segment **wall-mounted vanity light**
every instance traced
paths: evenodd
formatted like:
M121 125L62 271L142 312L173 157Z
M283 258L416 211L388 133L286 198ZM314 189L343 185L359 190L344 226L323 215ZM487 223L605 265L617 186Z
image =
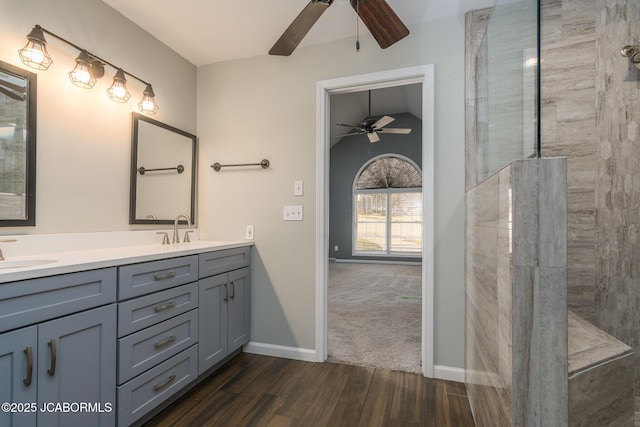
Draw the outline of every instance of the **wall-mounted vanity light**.
M107 91L109 98L114 101L124 103L128 101L131 95L127 89L126 84L126 80L124 72L122 69L118 69L113 79L113 83L111 87Z
M98 79L104 76L105 72L104 66L108 65L116 70L112 84L106 92L112 101L124 103L128 101L131 96L126 86L126 74L144 84L143 98L138 105L141 112L149 114L155 114L159 108L155 100L155 95L151 84L76 45L38 25L36 25L27 36L28 41L24 48L17 51L23 63L32 68L40 70L47 70L53 61L46 49L45 33L70 45L80 52L75 61L77 66L69 73L69 78L73 84L79 87L88 89L93 87Z

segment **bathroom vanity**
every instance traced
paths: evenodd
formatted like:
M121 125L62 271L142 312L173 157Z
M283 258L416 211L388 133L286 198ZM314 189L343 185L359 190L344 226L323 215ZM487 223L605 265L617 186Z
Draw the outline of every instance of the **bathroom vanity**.
M0 387L0 401L6 402L0 415L0 426L129 426L162 409L191 385L213 372L250 339L250 258L251 242L197 242L175 245L147 245L46 254L53 262L27 262L29 257L6 258L15 265L24 260L26 267L0 268L0 375L5 379Z

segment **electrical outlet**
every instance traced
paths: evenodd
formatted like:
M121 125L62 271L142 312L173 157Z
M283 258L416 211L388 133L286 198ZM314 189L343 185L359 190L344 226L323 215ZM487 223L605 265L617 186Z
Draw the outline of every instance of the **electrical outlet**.
M304 182L301 180L297 180L295 181L294 182L294 196L303 196L304 188Z
M283 221L303 221L303 206L283 206Z
M336 251L336 253L339 249L338 245L335 245L334 247L334 251Z
M254 238L254 226L252 225L247 225L246 228L246 239L249 240L253 240Z

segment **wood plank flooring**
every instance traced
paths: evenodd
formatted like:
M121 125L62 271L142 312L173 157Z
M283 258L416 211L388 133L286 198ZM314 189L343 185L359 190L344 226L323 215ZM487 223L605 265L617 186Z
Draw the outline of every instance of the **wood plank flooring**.
M356 427L412 427L417 426L440 427L474 427L473 421L464 384L430 379L411 373L332 363L314 363L241 353L214 375L200 384L166 410L147 423L144 427L205 426L227 427L244 426L285 427Z

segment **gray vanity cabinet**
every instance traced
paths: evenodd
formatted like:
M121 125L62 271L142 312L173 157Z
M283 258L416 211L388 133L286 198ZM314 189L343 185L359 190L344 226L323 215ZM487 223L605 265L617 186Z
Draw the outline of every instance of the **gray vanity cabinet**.
M0 413L0 424L13 427L26 426L66 427L101 426L112 426L115 422L115 346L116 332L115 321L116 311L115 304L106 306L67 316L0 335L0 347L1 353L0 374L3 378L1 392L3 402L10 402L16 405L15 409L23 413ZM53 405L63 402L76 404L87 402L97 410L86 411L60 410ZM24 413L24 404L29 405L28 412Z
M228 315L228 352L231 353L249 341L250 335L250 270L249 267L232 271L228 273L229 289L229 298L228 302L229 306Z
M125 427L143 422L175 400L185 389L221 365L225 358L249 340L250 304L250 247L239 247L71 273L4 283L0 284L0 403L9 401L15 411L0 410L0 426L17 427Z
M9 409L17 412L0 412L0 425L13 427L36 426L56 427L113 426L115 422L115 392L116 308L115 304L116 270L112 268L0 284L0 400L11 403ZM67 404L66 408L55 404ZM85 409L80 411L81 403Z
M249 267L250 259L250 248L238 248L223 251L208 253L200 255L199 308L199 374L203 374L225 358L229 354L236 350L250 340L250 271Z
M116 342L116 304L111 305L67 316L38 325L38 361L37 365L38 383L38 402L40 406L46 403L88 403L95 406L91 410L75 412L42 411L38 412L38 425L49 427L113 426L115 422L115 392L116 364L115 360Z
M228 352L227 328L228 306L227 302L225 301L227 289L227 274L226 273L199 280L199 302L203 308L199 310L199 327L200 331L199 344L199 374L203 373L224 359Z
M15 403L35 403L37 398L37 377L34 373L35 358L37 354L37 326L33 326L0 335L0 379L0 401ZM17 411L17 406L15 411L0 411L0 425L18 427L33 427L36 423L37 411Z
M118 342L118 374L117 378L118 412L118 426L129 426L161 405L179 391L197 378L198 318L198 255L191 255L123 266L119 267Z

